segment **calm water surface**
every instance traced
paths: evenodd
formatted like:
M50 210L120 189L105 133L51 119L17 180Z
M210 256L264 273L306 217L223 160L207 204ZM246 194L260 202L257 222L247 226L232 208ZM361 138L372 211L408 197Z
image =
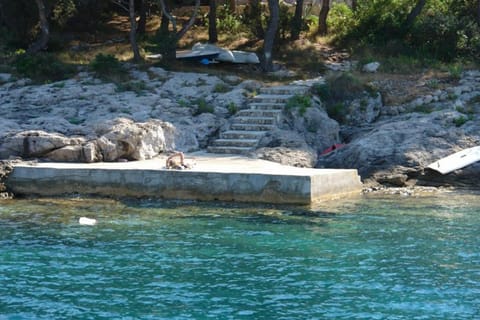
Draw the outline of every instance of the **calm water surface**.
M380 196L372 195L346 201L325 203L314 208L274 207L256 205L206 204L179 202L116 202L111 200L71 199L14 200L0 202L0 319L341 319L480 319L480 196L473 194L443 193L422 197ZM83 216L95 218L100 222L94 227L78 225L78 219Z

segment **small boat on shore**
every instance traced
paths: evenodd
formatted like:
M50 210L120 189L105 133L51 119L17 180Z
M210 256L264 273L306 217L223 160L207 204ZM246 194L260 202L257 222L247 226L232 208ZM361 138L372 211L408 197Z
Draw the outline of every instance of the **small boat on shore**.
M219 54L220 53L212 50L185 50L181 51L177 51L176 54L176 59L187 60L199 61L203 59L212 60L218 57Z
M439 160L428 165L428 168L439 172L442 174L447 174L451 172L462 168L472 164L480 160L480 145L475 147L469 148L453 154Z

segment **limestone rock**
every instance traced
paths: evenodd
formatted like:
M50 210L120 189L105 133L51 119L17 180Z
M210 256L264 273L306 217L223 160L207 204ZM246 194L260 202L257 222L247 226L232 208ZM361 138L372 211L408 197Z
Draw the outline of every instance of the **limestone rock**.
M380 66L380 63L378 62L370 62L372 63L365 64L362 68L362 69L364 72L373 73L377 72Z
M307 108L303 115L296 110L292 112L287 112L284 116L283 123L280 127L285 130L291 130L298 133L302 136L303 141L318 152L319 152L332 145L339 142L340 138L339 137L340 127L337 121L331 119L323 108L317 104L313 103L311 107Z
M346 109L346 124L355 126L367 124L374 122L380 115L381 110L383 105L381 96L378 92L375 96L365 93L361 97L356 99L351 102Z
M304 138L300 133L289 130L275 130L267 133L259 142L259 148L255 152L256 157L288 165L300 167L312 167L315 165L317 157L317 152L313 148L309 147Z
M305 148L296 148L278 147L270 148L265 148L257 149L255 153L258 158L275 162L280 163L284 165L288 165L298 167L305 167L312 168L316 161L316 152L312 149L307 147Z
M8 158L11 156L17 156L26 158L35 157L42 157L54 150L62 148L66 146L79 145L84 142L84 138L72 138L66 137L60 134L33 130L31 131L24 131L5 137L0 148L0 158Z
M150 159L167 149L163 128L162 129L163 122L158 120L153 120L143 123L136 123L128 119L121 118L115 120L112 126L105 132L99 131L103 133L97 144L100 148L101 153L104 161L114 161L120 158L125 158L131 160L141 160Z

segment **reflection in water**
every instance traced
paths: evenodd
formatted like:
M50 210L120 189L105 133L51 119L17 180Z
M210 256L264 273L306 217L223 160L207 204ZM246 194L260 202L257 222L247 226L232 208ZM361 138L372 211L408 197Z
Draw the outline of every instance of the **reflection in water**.
M326 318L339 319L471 319L480 317L480 260L478 231L480 226L480 202L477 195L446 192L419 197L373 195L320 203L313 207L280 207L265 205L161 201L118 201L99 199L56 199L10 200L0 202L0 318L31 319L86 318L199 319L209 318L300 319ZM82 216L98 219L96 226L80 226L77 220Z

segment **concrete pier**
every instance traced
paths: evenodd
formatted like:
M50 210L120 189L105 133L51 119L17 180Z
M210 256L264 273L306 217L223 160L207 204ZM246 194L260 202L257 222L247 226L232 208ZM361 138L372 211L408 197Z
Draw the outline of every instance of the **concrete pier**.
M361 192L362 184L356 170L350 169L315 169L291 167L267 161L237 156L198 155L197 156L187 155L187 163L194 165L190 170L165 170L165 156L152 160L127 162L82 164L78 163L28 163L16 164L5 184L16 195L57 196L72 194L91 195L113 197L148 197L162 199L181 199L211 201L232 201L289 204L309 204L323 199L336 197L344 194Z

